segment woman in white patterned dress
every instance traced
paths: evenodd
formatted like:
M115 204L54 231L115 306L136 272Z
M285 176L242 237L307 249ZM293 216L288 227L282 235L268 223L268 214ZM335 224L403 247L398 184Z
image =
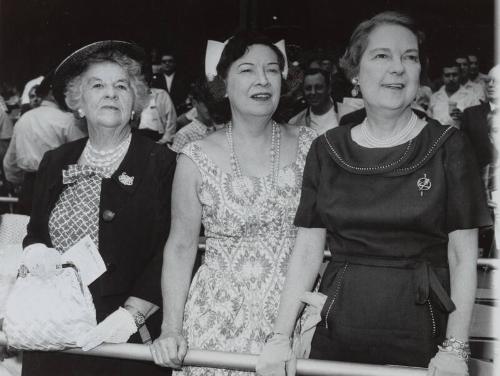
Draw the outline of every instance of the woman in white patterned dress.
M161 336L150 349L157 364L179 369L182 375L227 375L241 372L181 366L188 347L199 349L256 354L260 352L267 336L271 333L287 268L288 260L297 230L292 224L298 203L306 154L316 134L308 128L280 125L271 120L279 101L284 59L280 50L261 35L245 32L230 39L223 51L217 69L218 76L224 81L231 110L231 120L226 127L201 140L189 144L181 151L173 184L172 228L165 248L162 281L164 305L164 316ZM200 223L204 225L207 238L204 262L189 285L198 242Z

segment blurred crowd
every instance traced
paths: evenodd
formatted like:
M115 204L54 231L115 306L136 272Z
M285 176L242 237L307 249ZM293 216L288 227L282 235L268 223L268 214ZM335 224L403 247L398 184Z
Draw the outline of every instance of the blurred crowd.
M86 132L84 123L76 113L72 115L57 106L51 90L51 73L33 78L25 83L9 84L0 82L0 157L3 162L0 167L0 196L14 196L20 198L20 203L14 208L17 213L30 214L34 177L44 153L65 143L84 136ZM194 77L190 72L200 70L177 63L175 51L155 48L151 52L151 70L146 78L150 86L149 102L132 124L134 130L178 152L189 142L201 139L223 126L228 119L228 110L227 100L224 96L224 83L217 80L208 80L204 77ZM364 117L362 94L357 88L357 83L349 80L340 66L338 50L314 49L308 51L296 45L287 46L288 74L283 84L280 102L273 118L278 122L311 127L320 135L329 129ZM470 128L466 109L493 101L492 92L487 90L494 77L480 71L488 72L489 68L482 65L476 53L457 53L442 64L438 77L428 77L428 60L424 62L418 92L411 107L420 115L438 120L441 124L449 124L470 133L487 189L491 189L493 168L489 168L493 155L490 147L484 148L482 136L477 137L477 127ZM10 209L4 203L0 211L5 212ZM492 113L491 107L485 114Z

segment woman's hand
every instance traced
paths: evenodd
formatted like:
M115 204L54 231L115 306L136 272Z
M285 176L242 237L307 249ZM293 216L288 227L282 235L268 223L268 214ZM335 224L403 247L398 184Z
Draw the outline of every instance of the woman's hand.
M84 351L88 351L105 342L110 343L123 343L127 342L131 335L137 331L137 327L133 316L129 311L121 307L120 307L94 328L90 331L86 333L77 340L77 346L81 347Z
M442 351L440 350L431 360L428 367L428 371L427 376L469 376L467 362L462 358L454 351Z
M258 359L256 367L256 374L260 376L294 376L296 372L296 358L291 348L291 341L289 337L283 334L276 333L267 341Z
M47 278L55 275L57 269L61 264L62 262L60 254L55 248L48 248L44 243L35 243L25 248L23 252L22 262L21 263L26 266L31 274L43 278Z
M150 350L155 363L160 366L180 369L187 352L188 347L185 339L179 332L173 331L165 331L153 343L150 347Z

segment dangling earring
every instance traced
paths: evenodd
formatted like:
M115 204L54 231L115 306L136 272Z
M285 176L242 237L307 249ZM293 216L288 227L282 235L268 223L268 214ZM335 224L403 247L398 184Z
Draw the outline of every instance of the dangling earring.
M354 86L353 87L351 91L352 98L353 97L357 97L359 93L360 90L359 85L359 80L357 77L353 77L351 81Z
M133 121L135 116L135 112L133 109L131 113L130 121Z
M82 109L80 107L77 111L79 118L82 119L86 116L85 115Z

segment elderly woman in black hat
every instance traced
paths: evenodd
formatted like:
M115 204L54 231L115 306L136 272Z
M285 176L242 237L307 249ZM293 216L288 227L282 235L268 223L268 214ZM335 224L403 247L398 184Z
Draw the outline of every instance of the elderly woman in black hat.
M30 252L44 252L53 247L61 254L81 239L88 235L97 246L107 270L89 286L95 306L98 326L80 338L78 345L88 350L104 342L148 342L138 332L145 324L153 337L159 333L161 300L160 281L163 248L170 227L170 200L171 184L175 167L175 153L137 134L131 134L130 120L138 116L147 98L145 51L133 44L119 41L102 41L85 46L65 59L55 71L54 94L60 106L72 111L87 124L89 137L65 145L46 153L40 165L35 188L33 209L23 246ZM25 355L22 375L66 375L71 368L72 375L121 375L146 373L151 375L161 370L154 365L134 361L78 356L60 353L33 352ZM51 258L36 257L48 263Z

